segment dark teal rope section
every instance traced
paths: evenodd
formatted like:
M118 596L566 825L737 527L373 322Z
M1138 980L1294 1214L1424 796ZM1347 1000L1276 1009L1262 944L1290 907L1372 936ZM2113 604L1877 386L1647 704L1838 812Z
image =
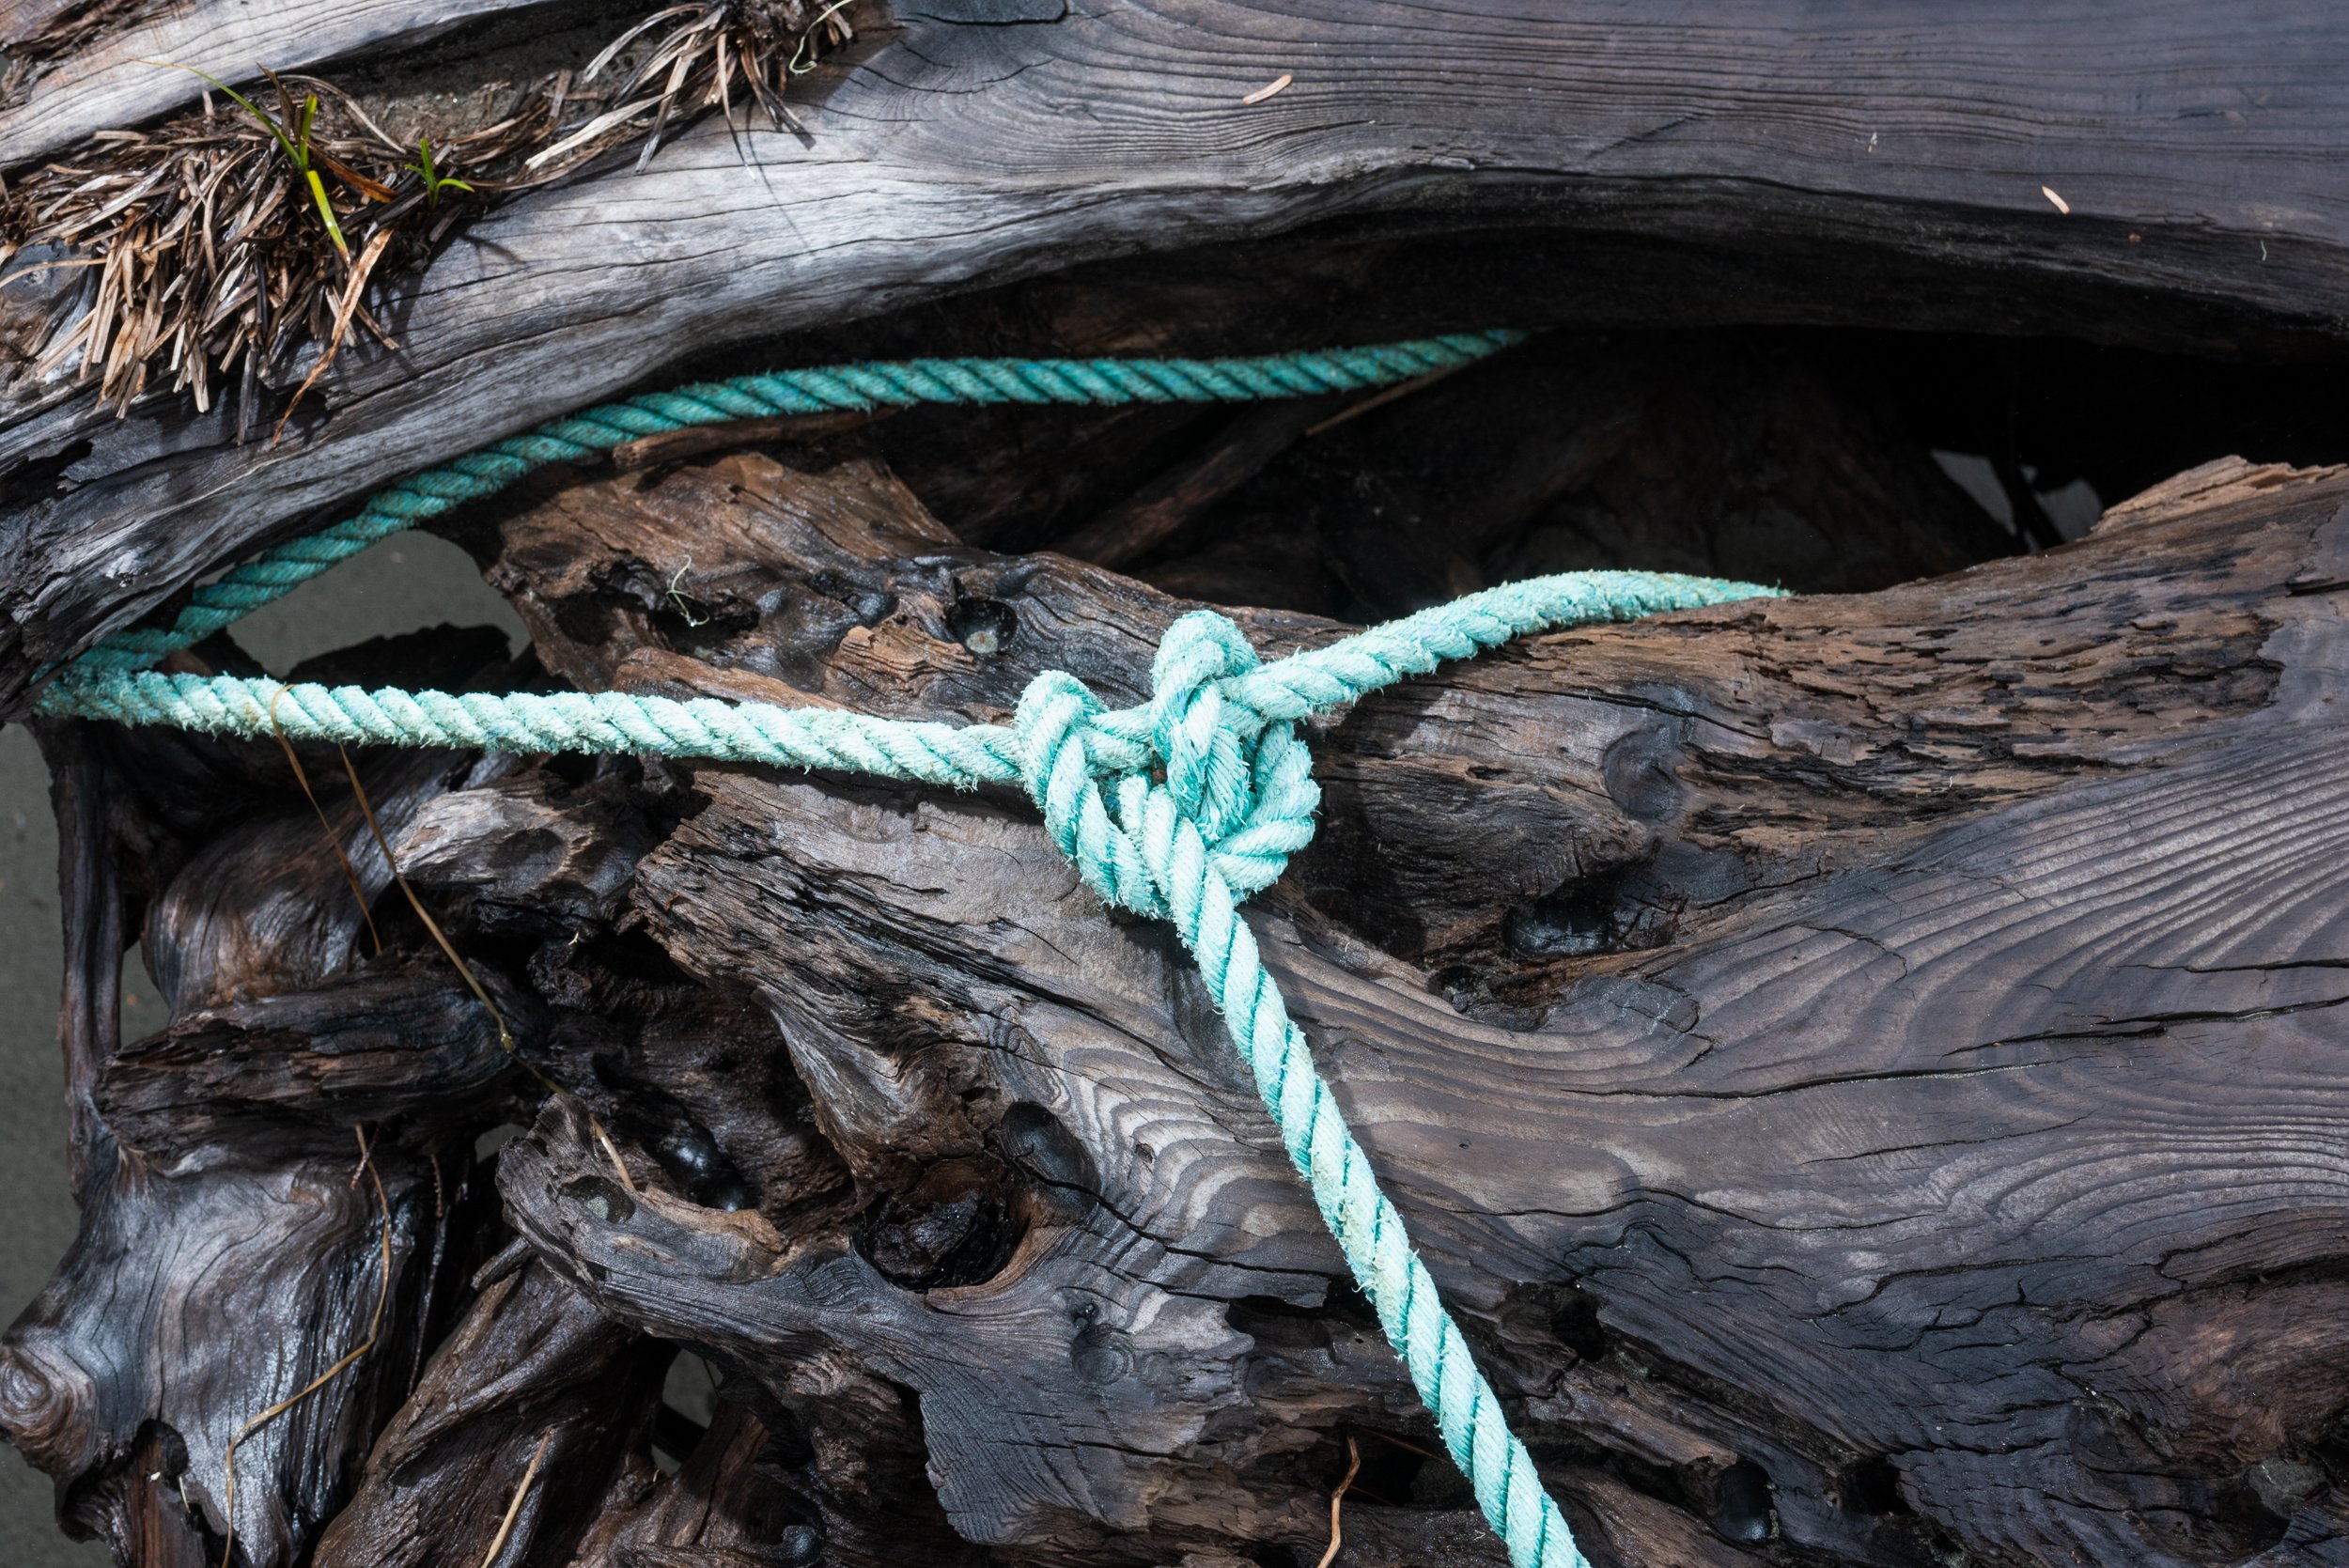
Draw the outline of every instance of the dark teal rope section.
M171 628L121 630L85 653L76 662L86 669L137 670L205 639L378 541L504 489L540 467L596 459L624 442L687 427L746 419L933 404L1026 405L1237 402L1368 390L1465 365L1520 341L1524 333L1489 330L1369 347L1244 358L1132 360L925 359L788 370L691 385L593 408L505 440L392 485L368 498L355 516L242 564L196 590Z

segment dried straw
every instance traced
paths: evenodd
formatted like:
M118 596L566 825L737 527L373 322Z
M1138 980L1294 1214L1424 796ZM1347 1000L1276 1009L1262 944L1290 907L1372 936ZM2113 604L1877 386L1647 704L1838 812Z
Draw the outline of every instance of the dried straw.
M266 75L268 86L247 93L256 112L209 92L200 110L148 130L112 132L0 187L0 269L33 246L60 246L67 258L20 268L13 277L64 266L91 274L59 307L33 368L42 378L71 372L120 414L148 395L187 393L200 411L232 395L240 442L258 422L264 393L280 386L305 348L322 346L284 413L323 375L355 328L388 351L398 349L379 319L390 279L417 271L458 225L501 196L564 179L640 140L640 169L673 130L716 107L732 118L737 90L781 129L792 123L783 99L789 79L854 35L844 0L820 9L803 0L717 0L658 10L615 39L576 80L559 72L531 89L497 122L430 137L429 158L387 135L350 96L318 77ZM311 97L318 104L306 137L290 137L319 178L315 194L278 132L298 127Z

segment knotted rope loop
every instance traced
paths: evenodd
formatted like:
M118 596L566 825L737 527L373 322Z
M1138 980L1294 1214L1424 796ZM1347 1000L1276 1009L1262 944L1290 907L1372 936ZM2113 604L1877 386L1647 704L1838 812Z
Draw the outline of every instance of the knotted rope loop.
M1058 670L1036 677L1022 697L1014 720L1025 785L1054 841L1103 900L1155 919L1171 916L1172 825L1187 825L1206 860L1239 897L1277 880L1291 855L1310 842L1319 796L1306 746L1289 719L1268 720L1237 694L1237 680L1258 667L1258 657L1239 629L1223 615L1203 610L1184 616L1167 630L1154 658L1151 700L1136 709L1110 710L1078 677Z
M692 387L588 411L507 440L380 492L354 518L240 567L196 591L173 628L127 629L88 652L41 694L42 712L245 736L539 752L631 753L846 771L966 788L1019 782L1037 804L1053 840L1104 901L1174 924L1315 1203L1517 1568L1589 1568L1517 1438L1315 1063L1237 903L1275 880L1312 836L1319 796L1297 723L1398 681L1534 632L1775 594L1754 584L1641 572L1588 571L1501 585L1265 666L1229 619L1201 611L1172 625L1156 653L1150 701L1112 711L1071 674L1049 672L1026 690L1011 727L897 721L842 710L608 691L493 694L336 688L154 671L150 666L389 534L505 487L543 463L580 460L638 435L748 414L917 403L1206 401L1360 389L1471 362L1522 336L1501 331L1359 349L1219 361L938 361L825 367Z

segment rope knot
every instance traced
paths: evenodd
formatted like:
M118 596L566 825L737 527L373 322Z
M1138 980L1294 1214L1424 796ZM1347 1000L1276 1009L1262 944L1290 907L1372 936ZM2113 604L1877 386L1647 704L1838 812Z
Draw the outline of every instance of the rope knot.
M1257 667L1258 658L1236 624L1212 611L1184 615L1163 636L1153 663L1151 700L1136 708L1111 710L1076 676L1056 670L1038 676L1024 693L1015 716L1024 783L1055 842L1103 900L1155 918L1185 918L1206 871L1215 872L1239 899L1278 879L1290 856L1311 840L1318 796L1306 746L1288 719L1268 719L1237 695L1234 680Z

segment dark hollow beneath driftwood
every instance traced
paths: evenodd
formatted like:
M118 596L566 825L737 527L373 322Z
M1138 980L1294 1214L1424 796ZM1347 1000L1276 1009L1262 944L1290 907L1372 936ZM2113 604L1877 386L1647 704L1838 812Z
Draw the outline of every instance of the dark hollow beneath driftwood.
M231 423L161 398L118 422L64 382L11 386L0 413L0 472L16 474L0 541L0 710L17 712L34 674L304 517L402 474L762 336L849 321L1081 263L1324 230L1318 243L1201 263L1159 290L1123 261L1083 326L1033 313L997 350L1271 349L1439 327L1762 320L2061 333L2169 349L2340 357L2344 195L2336 164L2349 30L2339 8L2303 3L2242 15L2176 0L2149 0L2119 23L2101 6L2008 6L1954 19L1922 0L1828 18L1793 0L1719 13L1515 0L1429 9L1371 0L1011 6L921 0L870 33L876 47L811 99L804 137L703 125L636 178L619 171L490 213L385 312L404 351L344 354L280 446L230 444ZM1352 287L1300 253L1332 245L1336 239L1444 234L1445 257L1402 298ZM429 30L432 8L397 7L336 27L346 42ZM1235 303L1270 290L1286 303L1249 319ZM1201 292L1197 275L1221 265L1236 287ZM1242 101L1284 72L1295 84L1269 100ZM1480 226L1507 243L1462 244Z
M1494 1551L1298 1184L1179 952L1161 929L1104 914L1014 798L619 759L363 758L395 855L489 987L555 1099L505 1059L389 880L327 753L311 764L387 944L380 955L275 749L52 724L69 895L68 1047L85 1234L0 1354L0 1423L54 1477L70 1517L174 1564L218 1552L226 1436L365 1334L381 1234L348 1125L368 1126L395 1230L383 1349L238 1453L237 1535L250 1564L475 1563L543 1439L552 1459L519 1510L507 1563L716 1568L809 1563L1310 1564L1351 1438L1368 1462L1345 1508L1350 1563L1493 1563ZM2342 1052L2349 473L2217 464L2117 507L2087 542L1868 594L1823 595L1553 636L1410 684L1315 729L1327 801L1320 838L1250 916L1336 1091L1594 1557L1613 1564L2325 1564L2349 1549ZM1180 598L1061 555L994 555L944 529L873 452L894 427L618 478L552 477L463 536L521 612L552 679L988 720L1050 666L1128 703ZM441 634L344 655L377 679L510 686L537 673ZM174 1010L161 1035L117 1043L114 965L133 930ZM723 1381L706 1430L660 1402L672 1346L708 1355ZM1296 609L1233 612L1268 654L1339 634ZM1161 570L1257 582L1211 537ZM1386 552L1329 522L1332 559Z

